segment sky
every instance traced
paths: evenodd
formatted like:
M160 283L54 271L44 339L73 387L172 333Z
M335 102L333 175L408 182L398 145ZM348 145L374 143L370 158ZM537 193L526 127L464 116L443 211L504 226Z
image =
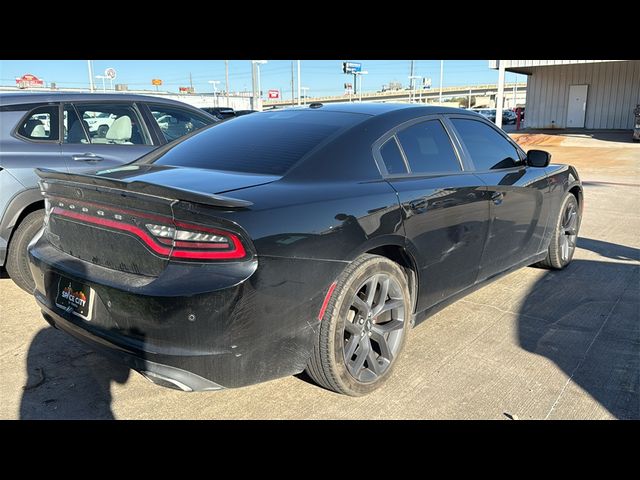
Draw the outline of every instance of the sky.
M188 87L190 74L197 93L213 92L213 86L208 81L221 81L215 86L219 91L225 89L225 60L93 60L94 75L103 75L106 68L114 68L118 74L113 83L125 83L132 89L152 89L151 80L157 78L163 81L162 90L178 93L179 87ZM391 81L399 81L405 86L409 84L410 60L373 60L342 59L338 60L301 60L301 86L309 88L307 96L341 95L344 91L344 82L352 82L353 76L342 74L342 61L362 62L362 69L369 72L362 77L362 91L378 91ZM0 86L15 85L15 78L30 73L44 80L47 85L53 81L60 87L71 87L88 88L89 78L87 60L0 60ZM444 60L443 86L474 85L488 83L497 83L498 71L489 69L487 60ZM265 96L268 89L278 89L285 98L291 98L291 60L268 60L266 64L260 66L261 88ZM229 91L251 91L251 60L229 60ZM414 75L432 78L432 88L439 87L440 69L440 60L415 60ZM506 82L526 81L525 76L507 72ZM101 88L103 80L95 79L96 87Z

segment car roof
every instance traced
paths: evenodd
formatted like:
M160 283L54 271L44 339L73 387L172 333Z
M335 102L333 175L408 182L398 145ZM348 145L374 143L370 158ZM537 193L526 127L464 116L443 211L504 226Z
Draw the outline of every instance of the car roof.
M0 93L0 106L36 103L44 103L62 101L67 101L71 102L80 101L126 101L149 102L178 106L183 106L187 105L193 108L197 108L185 103L175 100L150 95L134 94L108 93L86 93L64 92L40 92L36 93Z
M292 107L274 110L265 110L268 112L292 111L304 108L310 110L364 114L365 115L376 116L396 111L414 109L418 114L418 110L423 115L446 113L465 113L468 111L458 108L401 103L377 103L342 102L338 103L329 103L325 104L319 103L312 103L308 105L299 107Z

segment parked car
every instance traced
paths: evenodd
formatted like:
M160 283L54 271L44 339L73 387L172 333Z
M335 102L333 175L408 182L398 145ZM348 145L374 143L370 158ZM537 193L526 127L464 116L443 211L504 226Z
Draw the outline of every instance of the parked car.
M202 110L222 120L223 120L237 116L233 108L225 107L203 107Z
M235 110L235 115L237 116L241 116L257 112L257 110L253 110L247 109L249 110Z
M120 168L101 169L85 175L38 169L47 206L45 227L29 246L30 264L36 281L35 296L47 322L118 359L158 384L188 391L238 387L306 371L320 386L349 395L364 395L383 384L401 356L410 329L434 310L513 270L533 264L560 270L572 261L582 214L582 186L575 168L567 165L549 165L550 154L536 149L526 153L500 129L478 114L458 109L432 106L346 103L255 113L203 130Z
M15 283L31 293L34 285L27 263L26 248L29 241L41 226L44 215L44 203L38 187L34 167L44 167L72 171L79 171L98 166L107 168L131 161L176 138L218 121L210 115L194 107L172 100L139 95L117 94L36 93L32 94L0 94L0 267L4 266ZM177 120L169 129L161 128L154 119L157 114Z
M233 108L223 107L205 107L201 108L208 113L217 117L222 120L224 120L256 112L256 110L234 110Z
M491 121L495 123L496 117L496 109L476 109L475 112L478 113Z
M503 124L515 124L517 118L516 113L511 110L506 109L504 110L503 111L503 115L502 120Z

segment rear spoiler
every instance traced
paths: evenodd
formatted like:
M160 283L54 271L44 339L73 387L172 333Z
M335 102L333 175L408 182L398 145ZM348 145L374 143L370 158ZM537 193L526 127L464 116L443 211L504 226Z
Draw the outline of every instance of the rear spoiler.
M139 181L128 182L116 179L91 175L75 173L67 173L44 168L35 168L36 174L45 181L52 181L79 183L79 184L118 189L171 200L182 200L216 207L231 208L245 208L254 204L252 202L218 195L199 192L170 187Z

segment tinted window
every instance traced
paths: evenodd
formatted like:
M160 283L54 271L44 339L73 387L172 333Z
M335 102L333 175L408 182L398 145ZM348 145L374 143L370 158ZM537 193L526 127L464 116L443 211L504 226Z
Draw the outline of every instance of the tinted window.
M144 133L140 117L132 105L115 103L103 104L83 104L79 103L74 105L88 132L90 143L101 144L151 145L151 143Z
M215 120L197 114L188 110L178 108L159 105L149 105L153 115L165 138L169 142L210 124Z
M59 128L58 119L58 106L52 105L37 108L31 111L25 118L17 131L18 134L26 138L43 141L44 140L57 141L59 136L58 132Z
M506 168L514 167L520 164L519 156L516 148L512 145L493 128L481 122L468 119L453 118L451 120L459 134L469 153L475 166L476 170L484 170Z
M407 158L412 173L430 173L459 171L461 168L448 135L439 120L432 120L413 125L401 131L397 135Z
M212 127L180 143L155 160L156 164L245 172L281 175L287 171L306 154L327 139L349 127L369 118L363 115L339 112L287 110L278 112L265 112L239 117Z
M380 152L387 170L388 174L406 174L407 172L405 164L401 153L396 142L395 137L392 137L381 147Z

